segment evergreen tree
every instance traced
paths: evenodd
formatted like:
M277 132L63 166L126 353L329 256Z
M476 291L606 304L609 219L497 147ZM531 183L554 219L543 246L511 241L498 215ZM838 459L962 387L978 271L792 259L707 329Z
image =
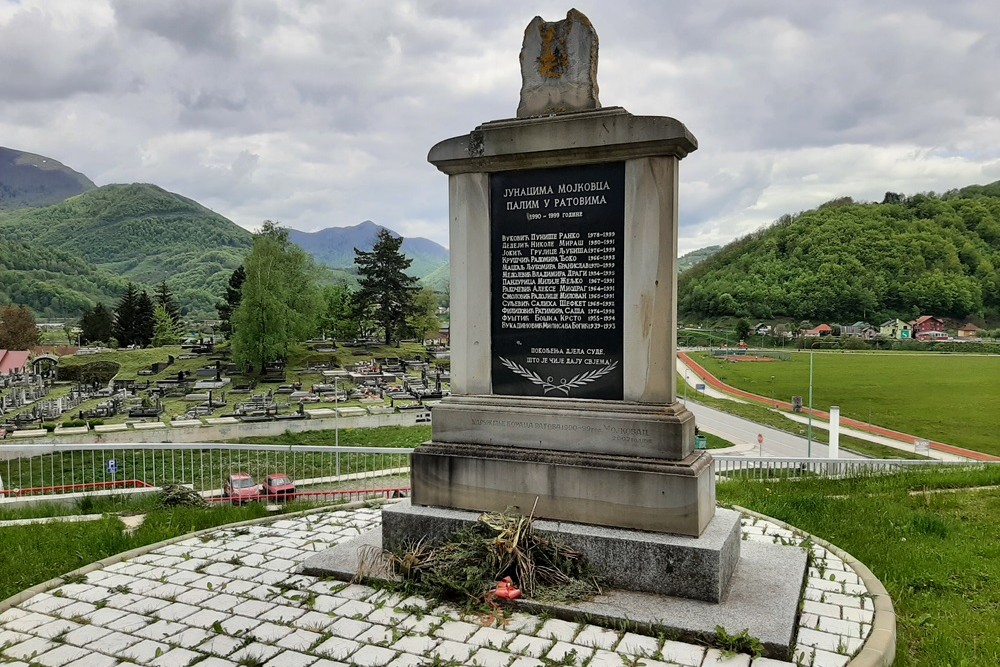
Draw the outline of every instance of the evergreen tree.
M239 306L242 296L242 287L246 279L246 272L244 266L240 265L230 276L224 297L225 300L216 304L216 309L219 315L221 322L219 329L226 338L230 338L232 334L232 315Z
M240 304L232 316L232 347L234 362L256 375L262 374L266 363L287 359L290 346L314 334L323 303L314 276L314 266L310 257L302 250L288 241L287 231L271 221L266 221L260 233L255 234L252 250L244 263L246 278L242 286Z
M371 253L354 249L360 288L353 297L359 313L369 313L383 331L385 344L389 345L398 338L412 312L417 279L404 273L411 263L400 251L402 237L395 237L387 230L381 228Z
M39 343L40 336L34 315L30 309L25 306L6 306L0 309L0 349L21 351L30 349Z
M129 282L115 310L115 316L112 334L119 347L125 347L135 344L138 328L138 310L139 291L134 283Z
M113 336L112 332L114 321L114 316L102 303L98 303L83 315L80 321L81 334L80 339L82 344L89 344L95 342L110 342Z
M155 333L155 308L152 300L147 292L144 289L139 295L137 302L136 313L136 323L135 336L133 343L141 347L146 347L150 345Z
M181 315L180 308L171 290L165 280L157 288L155 295L155 306L161 306L165 308L175 327L180 324Z
M177 326L174 321L169 312L163 305L157 305L154 310L155 328L152 344L155 347L161 347L167 345L176 345L180 343L181 339Z

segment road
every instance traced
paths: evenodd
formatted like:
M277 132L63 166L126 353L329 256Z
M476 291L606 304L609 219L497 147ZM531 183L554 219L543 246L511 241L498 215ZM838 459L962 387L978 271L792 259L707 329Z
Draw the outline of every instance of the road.
M807 439L778 430L690 401L686 407L695 415L696 423L700 429L739 445L744 445L740 451L725 452L726 455L754 457L760 455L774 457L806 457L809 449ZM815 458L826 458L828 454L828 445L812 442L811 455ZM847 459L859 459L864 457L840 449L840 457ZM759 449L756 442L758 433L764 435L764 443ZM746 444L754 445L750 449L744 448Z

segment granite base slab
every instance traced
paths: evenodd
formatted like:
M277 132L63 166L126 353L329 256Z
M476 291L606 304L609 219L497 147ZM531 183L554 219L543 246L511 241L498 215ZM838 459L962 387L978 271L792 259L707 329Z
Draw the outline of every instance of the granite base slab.
M611 587L718 602L724 598L740 555L740 515L732 510L718 509L703 533L698 537L539 519L532 523L536 534L559 542L584 554L599 577ZM383 546L390 551L401 552L422 539L426 545L445 542L454 532L477 522L481 512L411 504L408 499L382 508ZM622 567L630 563L635 567Z
M711 644L716 636L716 627L723 627L730 635L744 631L763 642L765 656L783 660L792 659L799 602L806 570L806 551L798 547L754 542L743 542L739 561L732 576L726 599L717 603L655 594L606 588L602 594L588 601L572 603L547 603L523 599L510 603L516 610L605 626L617 630L625 629L651 635L665 634L672 638ZM349 541L310 557L302 564L301 573L315 576L329 576L348 581L356 577L360 550L367 546L378 548L382 546L382 529L378 528Z

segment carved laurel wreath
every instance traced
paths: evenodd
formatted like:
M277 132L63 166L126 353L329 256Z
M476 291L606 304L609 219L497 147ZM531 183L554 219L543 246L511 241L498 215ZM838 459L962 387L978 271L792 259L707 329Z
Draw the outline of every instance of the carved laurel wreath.
M563 378L556 384L551 376L544 379L536 372L522 366L503 357L498 357L502 364L514 373L543 388L543 393L547 394L551 391L561 391L564 395L568 396L572 388L581 387L593 382L614 370L618 364L618 360L599 368L579 374L568 380Z

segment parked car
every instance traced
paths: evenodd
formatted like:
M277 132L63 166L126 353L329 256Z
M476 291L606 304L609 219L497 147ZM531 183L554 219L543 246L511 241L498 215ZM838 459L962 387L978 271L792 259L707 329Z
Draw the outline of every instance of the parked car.
M238 472L229 475L223 485L223 496L235 504L241 504L246 502L255 501L260 498L260 488L250 475L246 473Z
M296 488L292 479L287 475L283 473L276 473L267 475L262 488L263 494L270 499L275 500L286 499L293 496L296 492Z

